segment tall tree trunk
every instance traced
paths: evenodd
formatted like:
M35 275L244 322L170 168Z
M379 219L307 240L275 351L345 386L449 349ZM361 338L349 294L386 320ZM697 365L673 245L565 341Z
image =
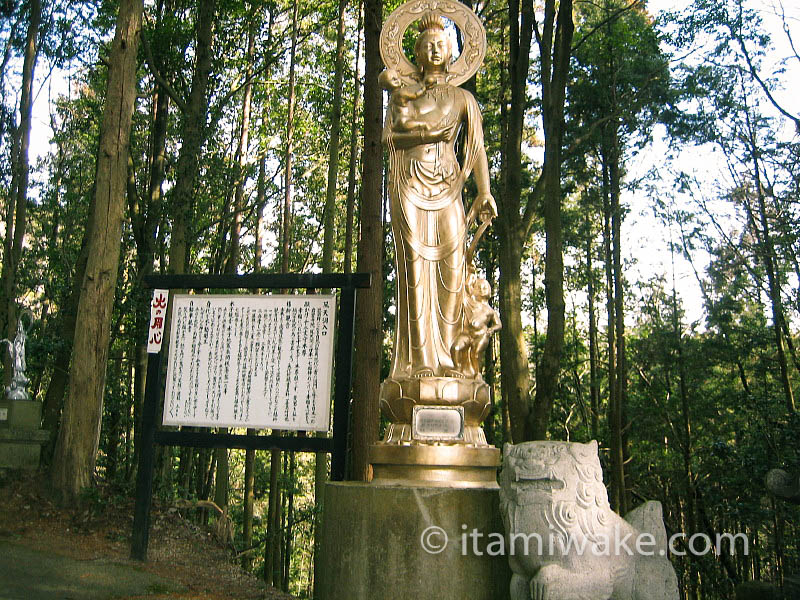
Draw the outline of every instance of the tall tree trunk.
M299 3L295 2L293 10L292 23L292 35L289 71L289 82L287 103L288 107L286 137L286 149L284 169L284 199L282 231L282 258L281 269L282 273L288 273L290 268L292 227L292 173L295 99L296 61L298 18Z
M60 326L59 330L61 342L57 347L54 358L54 369L44 398L42 428L49 432L48 442L42 449L41 462L48 466L51 462L57 438L62 408L69 378L69 372L75 333L78 307L89 251L89 237L93 227L95 194L92 194L89 209L89 220L85 229L72 280L70 292L59 313Z
M130 409L126 416L125 439L125 460L126 470L125 475L126 481L130 482L135 473L133 448L134 412L135 397L132 396ZM134 378L134 362L130 361L128 367L128 386L130 391L133 392ZM136 343L132 342L132 352L135 357Z
M287 501L284 553L283 551L283 567L282 590L288 593L290 580L291 562L293 547L294 501L294 494L296 470L296 456L294 452L289 452L289 459L288 484L286 503Z
M157 243L156 231L163 217L163 183L166 171L166 143L169 121L170 98L168 92L159 84L152 96L152 121L150 142L149 177L147 192L143 204L139 206L132 166L129 173L133 186L129 185L128 199L133 235L136 246L136 281L141 281L143 277L153 272ZM135 442L132 462L134 466L129 473L131 480L135 477L142 428L141 421L146 383L147 359L146 344L150 313L150 297L142 286L137 285L136 324L135 376L133 385L134 427ZM166 3L162 0L157 3L157 29L163 31L163 16L175 10L171 0ZM162 58L169 50L160 44L153 57L154 67L161 69L164 63Z
M215 488L214 501L220 508L225 509L228 503L230 471L229 462L229 452L227 448L217 448L216 455L217 468L215 478ZM227 433L228 429L222 428L219 433Z
M169 117L169 97L162 89L154 94L155 106L152 129L150 169L146 206L141 211L130 211L137 251L137 279L141 280L144 276L153 273L156 248L156 232L162 212L161 208L163 199L162 190L166 166L166 142ZM150 298L144 293L140 293L141 298L137 304L137 349L135 358L136 364L134 384L134 464L138 464L136 458L140 449L141 419L146 383L147 357L146 345ZM131 476L136 472L132 469Z
M692 535L697 533L695 482L692 467L692 439L690 407L686 366L683 349L682 326L680 321L674 270L674 255L673 257L672 313L671 318L673 330L676 360L678 365L679 389L681 404L681 422L682 430L681 451L683 463L683 474L686 493L686 516L687 534ZM687 599L692 600L698 599L698 572L693 559L688 562L686 566L689 571L689 581Z
M281 273L289 272L290 262L292 200L291 189L292 176L291 168L293 141L295 86L295 78L297 37L298 3L295 2L292 19L292 36L290 58L286 151L284 170L284 201L282 217L281 256ZM281 506L281 488L278 475L280 470L281 454L280 450L271 450L270 486L268 512L268 527L267 542L265 546L265 580L268 585L281 586L283 566L281 558L282 537L281 532L282 513ZM280 435L280 431L273 431L274 434Z
M169 255L169 272L178 274L186 271L188 256L189 233L188 229L193 220L192 209L192 201L196 179L199 171L199 157L207 135L207 124L208 102L207 91L210 72L213 40L213 27L216 10L216 0L198 0L197 9L195 63L190 93L183 117L181 137L181 146L176 167L176 180L172 195L171 211L172 221Z
M5 235L2 270L0 274L0 332L6 332L8 339L13 339L16 332L16 280L27 224L27 195L29 179L29 151L32 120L34 72L39 50L39 31L41 24L42 13L41 0L30 0L28 7L28 25L25 43L19 106L20 120L12 138L12 179L6 212ZM5 383L10 383L12 371L8 354L3 352L4 375Z
M508 91L511 87L509 79L513 73L509 60L505 58L511 56L505 27L500 27L501 58L500 84L496 100L500 107L500 179L503 192L496 200L498 207L498 217L495 221L495 230L498 238L497 249L498 277L497 287L498 307L502 320L507 318L510 313L505 312L501 304L503 285L500 281L502 271L500 255L503 246L500 227L509 225L512 220L504 218L506 214L511 215L511 210L506 206L510 199L505 197L508 187L507 173L508 169L508 139L510 124L508 107L509 103ZM506 385L503 381L503 346L509 346L502 331L508 326L504 324L498 337L499 346L496 353L500 360L500 405L503 439L510 442L514 440ZM517 27L518 19L509 14L510 27ZM527 396L530 380L526 389L525 404L520 410L529 411ZM522 430L524 435L525 414L516 420L523 424ZM518 202L514 202L514 208L518 213ZM526 366L524 375L528 376L528 367ZM515 15L520 11L517 3ZM527 27L527 20L523 20L523 26ZM508 10L511 14L511 5Z
M510 90L510 101L503 129L503 193L497 198L498 206L497 232L499 243L498 259L500 271L499 284L499 310L503 326L500 332L501 387L502 401L508 411L513 443L525 441L525 426L530 412L529 395L531 386L527 351L521 319L521 260L527 238L527 223L519 218L522 192L522 144L530 53L535 18L532 0L508 0L509 41L508 86ZM505 101L500 104L505 108Z
M335 217L339 163L339 144L341 129L342 95L344 64L344 47L346 28L346 0L339 0L338 11L336 52L334 70L334 95L331 110L331 124L326 194L323 222L322 273L332 272L335 236ZM328 453L320 452L315 454L314 494L315 500L313 569L315 585L318 580L318 574L321 546L321 538L320 534L323 512L324 485L327 478L328 468ZM314 593L318 595L319 591L315 589Z
M255 480L255 450L248 449L245 454L244 497L243 535L245 549L249 550L253 545L254 484ZM255 236L254 247L255 245L253 272L258 273L262 271L261 265L262 255L262 240L261 236L263 213L265 207L266 167L266 159L262 156L259 162L259 168L257 182L256 221L254 230ZM252 553L243 555L243 567L248 570L252 565ZM257 430L248 428L247 434L253 436L257 435Z
M599 393L598 370L597 328L594 285L592 232L590 212L586 206L586 266L589 332L590 392L590 400L591 420L590 431L592 439L598 440L599 434Z
M243 505L243 516L242 533L244 548L245 551L249 551L253 546L254 489L255 477L255 450L249 449L245 453L244 476ZM246 569L250 569L252 565L252 554L248 552L242 556L242 566ZM252 436L257 435L257 430L248 428L247 435Z
M267 538L265 543L264 572L265 584L272 586L280 584L279 556L280 540L280 493L279 485L280 463L280 451L272 450L270 454L270 482L268 503Z
M500 375L503 404L508 407L512 440L515 444L525 440L525 425L529 411L529 390L530 384L528 360L521 315L522 302L521 295L521 264L524 241L519 231L515 231L516 241L508 225L501 225L498 229L498 236L500 240L498 258L500 272L499 283L499 306L503 326L500 332L500 356L501 366Z
M246 72L247 82L244 88L242 103L242 118L235 155L235 166L236 172L234 185L233 220L230 230L230 243L227 259L224 264L224 272L230 274L237 273L240 260L240 239L244 206L244 188L248 153L252 91L253 87L251 78L253 57L255 50L255 24L249 28L246 64ZM217 467L215 493L215 503L221 508L225 508L228 503L230 479L229 452L227 448L217 448ZM249 521L252 529L252 504ZM247 504L245 492L245 509Z
M254 273L262 272L263 246L264 212L266 205L266 156L261 156L259 160L259 167L257 185L257 195L256 222L254 234L255 239L254 244Z
M558 385L561 357L564 344L565 306L563 287L563 237L561 217L561 159L564 128L564 110L574 28L572 0L560 0L557 10L555 0L546 0L542 35L536 35L540 51L540 73L542 89L542 118L545 140L545 150L542 174L544 225L546 237L545 271L544 276L548 323L544 349L536 369L536 392L533 405L526 424L526 437L530 439L545 439Z
M330 131L327 182L323 221L323 231L322 268L323 272L330 272L332 268L335 233L335 208L337 192L337 184L339 168L339 153L341 126L342 98L344 63L344 47L346 27L345 14L347 0L339 0L338 9L338 20L333 90L334 94L330 117Z
M351 130L349 146L350 151L346 204L345 242L344 249L344 272L348 274L352 272L352 261L354 230L354 221L356 185L356 174L358 162L358 134L357 120L360 88L359 69L361 50L361 32L363 20L363 0L360 0L358 9L357 42L356 46L353 83L354 89L351 117Z
M216 0L198 0L195 28L195 61L188 100L182 108L181 145L175 171L175 184L172 191L169 212L172 219L169 245L168 270L170 274L185 274L188 265L190 233L189 228L193 220L193 202L194 190L199 169L199 160L207 135L208 96L207 92L210 73L213 41L213 28L216 11ZM164 447L159 459L162 484L170 480L172 455L168 447Z
M283 589L285 546L283 533L286 529L286 514L285 510L286 498L286 479L288 471L287 453L284 453L282 459L280 492L278 496L278 506L276 530L276 551L273 557L274 561L273 567L275 580L274 585L278 588Z
M615 122L610 128L611 140L611 152L609 173L611 186L611 200L612 254L614 281L614 294L616 341L616 371L614 396L615 400L614 419L611 430L613 439L612 448L612 468L618 490L618 512L623 515L627 513L629 506L625 467L627 455L625 417L626 413L627 380L625 350L624 309L624 286L621 261L621 243L620 166L619 162L620 148L618 134L618 126Z
M255 450L246 450L244 457L244 521L242 525L242 535L246 549L253 547L253 509L255 501L253 490L255 483L255 470L256 454ZM258 163L258 178L256 204L255 249L253 263L253 272L258 273L262 272L261 264L262 246L263 242L261 238L262 222L266 200L266 158L262 156ZM252 554L246 554L242 559L244 568L249 569L252 565ZM247 429L247 435L256 435L256 429Z
M610 484L610 501L615 510L619 510L621 487L619 483L621 475L618 469L622 462L619 444L619 435L618 404L616 394L618 388L616 382L617 375L616 328L616 306L614 300L614 284L612 228L612 198L609 156L610 152L605 145L602 152L603 188L603 234L606 287L606 308L607 316L606 343L608 371L607 379L608 401L608 415L612 472Z
M105 467L105 481L110 482L116 478L119 461L118 450L121 433L121 410L117 407L113 407L109 412L109 416L107 428L107 440L104 451L106 456ZM118 381L121 377L120 366L121 368L121 360L116 360L112 359L110 362L111 376L111 381Z
M781 294L781 286L776 266L777 258L767 212L764 188L761 181L758 143L755 137L754 127L751 126L749 136L750 152L753 165L753 178L756 197L758 204L758 217L760 228L755 224L755 218L751 218L754 232L758 241L759 254L767 275L767 281L773 319L773 327L781 379L787 412L791 413L795 411L795 403L793 391L790 379L783 335L785 319Z
M356 309L353 391L353 418L352 479L366 481L370 476L368 457L369 446L378 440L380 367L382 362L383 236L381 207L383 166L381 141L382 119L382 98L377 79L382 67L379 51L379 42L382 19L382 0L364 0L365 79L364 90L364 144L362 152L362 183L360 207L361 229L357 259L358 271L371 273L372 279L371 289L359 291Z
M136 92L137 55L143 10L143 0L121 0L115 35L110 55L108 81L97 165L95 211L88 249L88 260L78 307L74 347L75 351L70 371L69 392L66 400L51 474L53 486L64 502L76 501L83 488L90 484L95 465L101 422L104 383L108 353L111 315L117 276L125 200L129 135Z
M253 89L252 74L252 68L255 51L256 34L257 24L253 23L249 26L246 60L246 74L247 82L244 87L242 105L242 118L240 132L236 154L236 176L233 209L233 223L231 228L229 252L224 271L231 274L236 273L240 262L240 240L244 206L244 192L248 154L250 125L251 103Z
M496 418L498 411L502 409L502 403L498 401L496 393L497 388L496 381L496 339L492 338L486 350L483 373L483 377L489 388L491 401L490 411L484 425L487 442L493 445L501 445L503 440L496 430ZM492 290L496 290L496 278L497 268L495 251L497 245L488 241L482 260L487 279Z
M177 484L178 482L177 492L179 495L187 498L191 496L191 492L193 488L193 482L191 477L194 465L195 449L190 447L181 447L179 451L179 459L177 475ZM184 431L194 430L194 428L186 427Z

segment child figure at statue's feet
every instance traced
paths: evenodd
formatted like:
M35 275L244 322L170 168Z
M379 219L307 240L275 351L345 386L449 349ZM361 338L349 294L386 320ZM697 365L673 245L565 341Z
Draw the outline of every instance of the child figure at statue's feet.
M451 349L451 353L456 369L454 375L469 378L478 377L482 369L482 362L483 354L493 333L501 328L501 324L498 314L488 303L491 293L491 289L487 280L472 273L468 276L467 286L468 296L465 303L466 318L463 331L455 340Z

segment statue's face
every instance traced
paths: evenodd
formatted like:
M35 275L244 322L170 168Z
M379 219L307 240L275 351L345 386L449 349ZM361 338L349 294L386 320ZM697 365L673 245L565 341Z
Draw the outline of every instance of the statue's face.
M478 290L478 297L482 300L487 300L491 294L491 290L490 285L488 281L484 279L479 281Z
M399 74L396 70L392 69L386 69L380 74L379 81L385 89L393 90L399 88L402 84L400 79Z
M420 38L417 44L416 52L418 64L423 71L443 71L450 62L452 55L452 51L449 38L445 32L438 29L429 29L420 34Z
M402 83L399 75L396 71L392 70L388 78L388 82L392 89L396 89L401 87Z

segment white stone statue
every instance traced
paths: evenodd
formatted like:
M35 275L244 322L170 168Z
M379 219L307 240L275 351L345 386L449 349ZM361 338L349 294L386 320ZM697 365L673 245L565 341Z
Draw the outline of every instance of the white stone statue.
M632 511L623 519L611 510L603 482L597 443L593 441L587 444L543 441L504 446L503 470L500 475L501 507L507 538L506 550L512 571L511 600L678 600L677 577L667 557L667 541L660 502L648 502Z
M6 393L8 400L28 400L31 398L25 388L29 381L25 373L26 369L26 348L27 332L30 328L34 319L29 311L21 313L17 322L17 333L13 341L6 339L0 340L0 345L7 344L13 370L13 375L11 381L11 385L5 388ZM24 325L23 319L26 315L30 321L27 329Z

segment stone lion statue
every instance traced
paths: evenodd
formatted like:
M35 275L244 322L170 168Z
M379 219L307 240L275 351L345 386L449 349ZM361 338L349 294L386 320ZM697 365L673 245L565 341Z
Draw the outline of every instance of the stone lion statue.
M660 502L648 502L632 511L623 519L610 509L595 441L586 444L548 441L505 445L500 484L501 507L507 538L506 550L512 571L511 600L678 600L677 577L667 557L667 541Z

